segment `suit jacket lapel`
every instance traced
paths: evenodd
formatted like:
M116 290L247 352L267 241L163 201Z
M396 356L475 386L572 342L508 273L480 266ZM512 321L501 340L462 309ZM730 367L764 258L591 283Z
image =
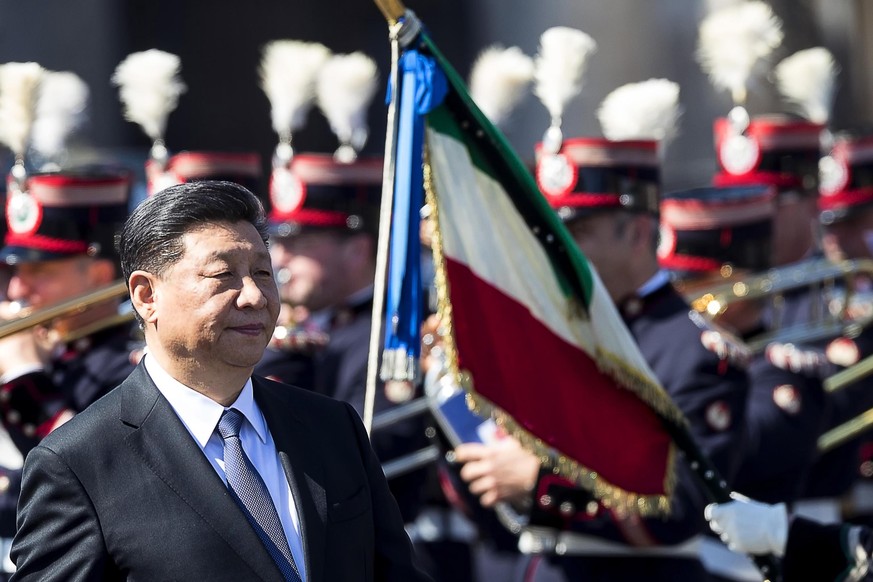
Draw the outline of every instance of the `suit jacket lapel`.
M288 480L297 509L303 543L307 581L317 582L323 579L326 538L327 503L325 490L323 486L323 474L317 438L310 434L301 419L295 415L289 392L276 389L274 385L263 382L258 377L252 377L255 398L264 415ZM295 389L286 386L285 390L290 391Z
M124 390L121 421L135 429L126 439L127 443L171 490L185 501L239 556L263 580L279 582L283 579L278 569L242 512L230 496L225 485L172 408L140 365L118 389Z

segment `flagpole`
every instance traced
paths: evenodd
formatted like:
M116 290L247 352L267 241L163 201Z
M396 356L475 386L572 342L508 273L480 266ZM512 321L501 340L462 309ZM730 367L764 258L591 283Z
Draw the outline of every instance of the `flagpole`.
M377 4L389 22L389 34L391 45L391 69L389 82L390 98L387 115L387 126L384 155L380 216L378 231L377 254L371 330L369 341L367 376L363 416L363 420L367 433L371 430L374 412L377 374L379 373L379 357L385 299L394 187L395 166L396 158L395 145L398 129L397 106L399 91L399 60L400 56L399 37L400 27L398 21L404 10L398 0L376 0Z

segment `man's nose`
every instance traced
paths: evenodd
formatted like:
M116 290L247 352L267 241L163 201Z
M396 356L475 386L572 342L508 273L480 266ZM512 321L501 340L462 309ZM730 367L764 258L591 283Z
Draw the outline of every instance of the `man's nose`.
M252 308L261 309L265 307L267 303L267 298L265 293L259 284L250 275L242 278L242 286L238 298L237 303L240 308Z

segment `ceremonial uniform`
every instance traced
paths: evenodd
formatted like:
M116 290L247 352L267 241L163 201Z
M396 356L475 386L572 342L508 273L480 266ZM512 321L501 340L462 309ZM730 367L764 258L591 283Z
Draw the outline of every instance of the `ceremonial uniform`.
M13 270L9 298L30 303L32 296L42 300L37 308L71 298L81 291L88 291L83 270L57 271L83 280L49 280L60 275L35 275L31 273L53 273L51 265L80 261L104 261L112 265L115 261L114 236L126 216L130 182L128 172L97 168L35 174L12 190L7 222L9 227L0 256ZM0 538L11 538L15 531L15 516L21 465L25 456L48 433L74 413L83 410L120 383L134 369L137 344L132 321L105 324L89 322L72 326L60 317L62 334L75 334L79 326L93 324L96 330L77 338L55 345L46 362L6 363L0 383ZM78 318L89 317L89 311L66 317ZM14 351L18 346L14 343L0 348ZM111 316L113 305L101 307ZM115 273L114 265L108 271Z

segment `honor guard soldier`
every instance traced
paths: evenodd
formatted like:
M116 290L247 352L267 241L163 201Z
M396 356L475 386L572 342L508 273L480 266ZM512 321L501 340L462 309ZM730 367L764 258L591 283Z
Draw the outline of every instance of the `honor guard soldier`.
M821 224L824 230L823 248L827 258L836 261L873 258L870 234L873 230L873 136L866 132L848 131L835 135L832 149L822 160L819 206ZM844 496L842 507L846 514L841 517L870 522L873 511L873 487L870 483L872 450L867 436L861 436L822 454L810 488L813 495L833 499ZM831 373L853 365L873 353L873 329L868 325L855 336L837 338L828 344L824 351ZM854 418L873 407L870 375L830 395L834 410L833 419L827 428L832 428ZM850 313L862 319L869 319L870 295L873 284L870 274L859 273L845 284L853 284L853 295L848 307ZM838 308L846 300L844 295L833 298L833 307ZM832 512L829 521L836 522L841 516Z
M772 261L758 266L758 271L820 259L817 230L820 147L826 132L824 124L785 115L757 116L739 124L747 126L739 129L736 116L715 121L715 144L720 170L713 182L724 187L763 184L772 186L776 192L776 206L772 230ZM825 358L803 356L816 353L815 346L779 343L767 347L764 357L755 357L748 371L751 381L749 414L756 417L748 420L751 432L750 455L745 459L734 488L751 497L767 502L795 502L802 490L810 459L802 457L813 452L814 440L822 432L829 403L823 392L818 366ZM762 325L772 332L808 324L826 308L820 292L802 286L786 291L764 305ZM787 450L799 455L793 462Z
M720 171L714 182L721 185L770 184L777 188L777 208L774 221L773 266L816 269L816 261L822 261L818 233L819 164L823 147L831 138L826 126L829 118L836 70L833 57L824 48L814 48L797 52L774 67L774 75L779 92L799 116L777 115L754 116L751 120L743 107L736 107L728 117L717 120L715 126L715 142ZM768 442L771 454L754 454L744 466L759 477L770 475L780 466L792 468L791 457L809 450L808 446L781 448L785 442L810 444L810 440L834 421L828 419L835 399L814 386L835 370L825 357L825 348L833 337L808 340L802 345L795 341L778 339L781 333L786 338L789 329L814 328L829 310L821 287L802 285L773 296L764 313L764 325L778 340L766 347L766 357L776 366L790 372L785 374L774 371L757 358L750 373L753 384L749 413L760 417L749 422L751 426L759 426L769 408L767 430L758 434L761 442ZM845 488L847 471L831 464L836 457L831 455L808 470L808 484L799 468L800 456L793 462L797 479L785 476L783 485L801 484L800 499L773 482L756 478L758 485L750 486L748 471L743 471L735 487L748 495L768 502L795 501L794 511L833 521L838 515L837 495ZM773 389L772 399L767 399L766 387L756 375L770 374L778 384ZM823 423L816 423L815 410L821 410Z
M691 298L695 318L716 317L715 323L722 331L707 330L700 338L705 345L719 354L723 349L720 344L735 336L748 341L764 331L763 320L765 301L757 298L743 299L743 294L716 310L712 301L717 289L753 287L746 277L768 269L771 259L771 242L775 192L771 185L702 188L671 194L661 204L662 240L659 251L662 266L673 270L681 281L684 293ZM826 410L825 396L818 379L776 367L760 352L751 355L747 370L749 378L748 399L741 421L745 426L746 438L740 449L740 463L730 482L735 491L775 502L792 502L797 499L815 456L817 438L823 429ZM729 551L717 540L704 538L700 554L712 578L722 580L743 580L760 579L760 573L746 557Z
M15 530L15 509L23 457L51 430L111 390L133 370L135 348L132 318L119 315L119 294L113 299L63 314L43 326L35 326L0 339L0 529L0 538L11 538ZM7 300L0 305L4 319L10 319L19 306L34 312L112 284L120 277L114 245L116 233L127 216L130 179L128 172L95 168L30 175L21 188L12 180L6 214L8 229L0 258L12 271Z
M689 318L689 306L672 286L668 274L659 267L657 255L660 168L657 136L616 136L601 115L601 124L610 138L576 138L550 143L548 137L538 149L537 179L546 199L558 213L586 258L593 264L655 375L691 423L691 432L702 449L729 479L741 453L746 383L745 372L704 348L700 341L701 331ZM547 471L537 471L538 460L522 450L513 458L492 447L470 449L468 444L458 448L458 459L468 462L460 474L471 483L471 489L491 499L506 500L508 492L531 499L530 520L519 541L519 549L531 555L524 572L532 580L704 580L706 575L698 559L698 545L704 529L698 514L705 504L704 495L687 466L679 467L671 517L664 519L627 518L602 507L590 494ZM500 474L508 466L527 473L510 487L500 481ZM664 88L648 86L647 98L636 94L628 101L652 103ZM669 108L658 117L670 119ZM672 95L674 117L677 89Z

